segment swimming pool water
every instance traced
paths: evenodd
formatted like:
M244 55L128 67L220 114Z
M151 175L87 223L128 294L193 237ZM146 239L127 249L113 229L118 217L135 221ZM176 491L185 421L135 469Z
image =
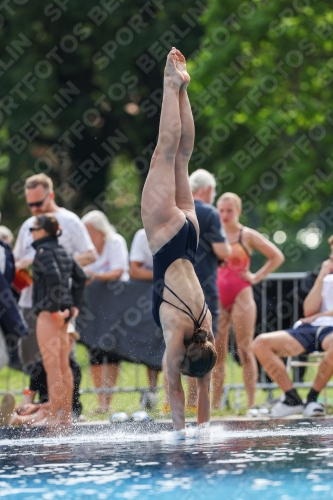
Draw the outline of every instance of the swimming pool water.
M298 499L308 500L333 498L333 421L312 419L292 421L224 422L214 424L200 436L196 436L193 428L189 429L187 438L183 441L174 441L171 433L159 424L137 425L89 426L74 430L71 434L57 437L46 431L27 431L18 439L16 430L0 435L0 498L47 499L133 499L137 500L155 498L169 500L226 500L279 499L283 500Z

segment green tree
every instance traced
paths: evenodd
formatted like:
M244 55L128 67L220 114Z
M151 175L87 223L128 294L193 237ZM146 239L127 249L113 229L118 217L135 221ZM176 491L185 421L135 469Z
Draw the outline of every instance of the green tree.
M220 182L220 191L234 191L243 197L245 219L270 236L278 230L285 230L291 239L295 240L295 230L315 222L314 231L325 234L332 233L333 219L332 195L333 189L333 153L331 136L333 131L333 100L332 85L333 77L332 40L333 16L329 4L312 0L271 2L261 1L243 2L227 0L223 2L211 0L204 16L205 36L202 40L200 53L193 68L193 106L198 134L192 166L208 168L214 171ZM308 247L300 244L303 251Z
M17 224L29 213L24 207L23 185L25 177L41 171L48 173L54 179L60 204L81 212L87 206L107 211L114 207L111 198L119 195L108 188L113 159L117 156L133 161L141 175L141 186L146 173L157 134L162 91L162 80L165 55L175 43L187 54L196 51L202 30L198 20L205 9L204 2L186 0L181 3L175 0L165 3L161 0L133 2L129 0L92 2L88 0L57 0L46 5L33 0L14 1L2 5L0 21L2 25L0 40L3 55L0 64L2 75L1 98L1 135L3 158L0 168L7 169L3 179L1 203L5 217L19 216Z

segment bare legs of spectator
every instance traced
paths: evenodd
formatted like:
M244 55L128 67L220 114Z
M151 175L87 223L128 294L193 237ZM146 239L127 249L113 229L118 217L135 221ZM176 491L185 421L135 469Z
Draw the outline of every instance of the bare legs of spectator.
M258 366L251 346L254 336L256 317L257 311L253 296L253 292L251 287L247 287L240 292L236 299L231 312L231 318L233 326L238 353L242 365L244 385L247 393L248 407L251 408L255 402L255 395L256 385L258 378Z
M99 389L106 388L110 389L115 387L117 382L118 377L120 370L120 363L106 363L108 364L90 365L90 374L92 378L93 382L95 388ZM96 410L97 413L101 413L108 412L111 401L112 401L113 393L98 393L97 395L99 406Z
M225 377L225 368L228 351L228 344L230 319L232 322L238 352L242 366L244 383L247 394L248 404L249 408L253 406L255 401L255 391L258 375L258 370L256 360L253 352L251 346L253 340L256 317L256 308L251 287L247 287L238 294L230 314L222 308L219 321L218 335L216 341L216 348L218 355L218 360L213 370L213 397L212 408L216 410L220 408L222 394Z
M192 377L187 377L187 396L188 394L187 400L187 404L188 410L192 409L194 410L197 406L197 394L196 379Z
M46 420L50 419L50 402L42 403L33 403L36 393L32 391L32 397L30 394L28 401L24 401L17 405L11 419L10 420L9 425L43 425L47 424ZM69 339L67 355L69 357L73 346L74 336L70 333L68 333Z
M268 374L280 387L285 392L291 390L293 385L287 373L285 365L281 358L282 357L294 356L304 353L304 347L295 339L285 331L278 331L260 335L253 341L253 349L260 363Z
M159 370L156 370L149 367L147 367L147 375L150 389L153 393L156 390L158 377L159 373Z
M53 425L59 423L67 425L72 425L73 376L69 363L69 358L68 354L70 349L69 345L70 341L67 331L68 324L63 322L65 317L61 316L57 319L52 319L50 312L43 311L38 314L36 329L37 339L47 377L47 382L49 398L49 417L45 423ZM61 408L61 416L58 415Z
M213 369L212 382L212 409L220 409L221 401L222 398L226 372L226 363L228 352L228 347L230 323L230 313L220 305L220 312L218 324L218 333L215 342L215 346L218 356L216 365Z

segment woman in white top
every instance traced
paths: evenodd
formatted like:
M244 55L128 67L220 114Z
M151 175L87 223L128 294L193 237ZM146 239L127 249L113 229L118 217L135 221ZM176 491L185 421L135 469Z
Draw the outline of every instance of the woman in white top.
M129 276L128 251L126 241L115 229L109 222L105 214L97 210L93 210L85 215L82 220L88 231L97 252L97 257L94 263L85 268L85 272L89 275L91 280L110 281L127 281ZM121 359L116 355L98 348L90 348L89 352L90 360L90 372L95 388L111 388L115 386L119 372ZM109 411L109 407L112 397L111 393L106 394L101 393L97 394L99 406L94 413L103 413Z

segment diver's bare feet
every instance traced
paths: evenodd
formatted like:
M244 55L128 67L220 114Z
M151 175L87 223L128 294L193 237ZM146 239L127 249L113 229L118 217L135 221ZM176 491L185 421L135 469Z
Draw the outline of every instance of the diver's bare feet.
M177 49L173 48L168 54L164 74L164 79L165 83L177 89L179 89L185 82L183 73L177 68L177 58L180 58L177 54Z
M179 72L183 75L183 82L182 86L183 88L187 88L187 87L190 82L190 76L187 71L186 66L186 60L182 53L177 49L175 49L176 51L176 56L175 54L176 62L176 67Z

